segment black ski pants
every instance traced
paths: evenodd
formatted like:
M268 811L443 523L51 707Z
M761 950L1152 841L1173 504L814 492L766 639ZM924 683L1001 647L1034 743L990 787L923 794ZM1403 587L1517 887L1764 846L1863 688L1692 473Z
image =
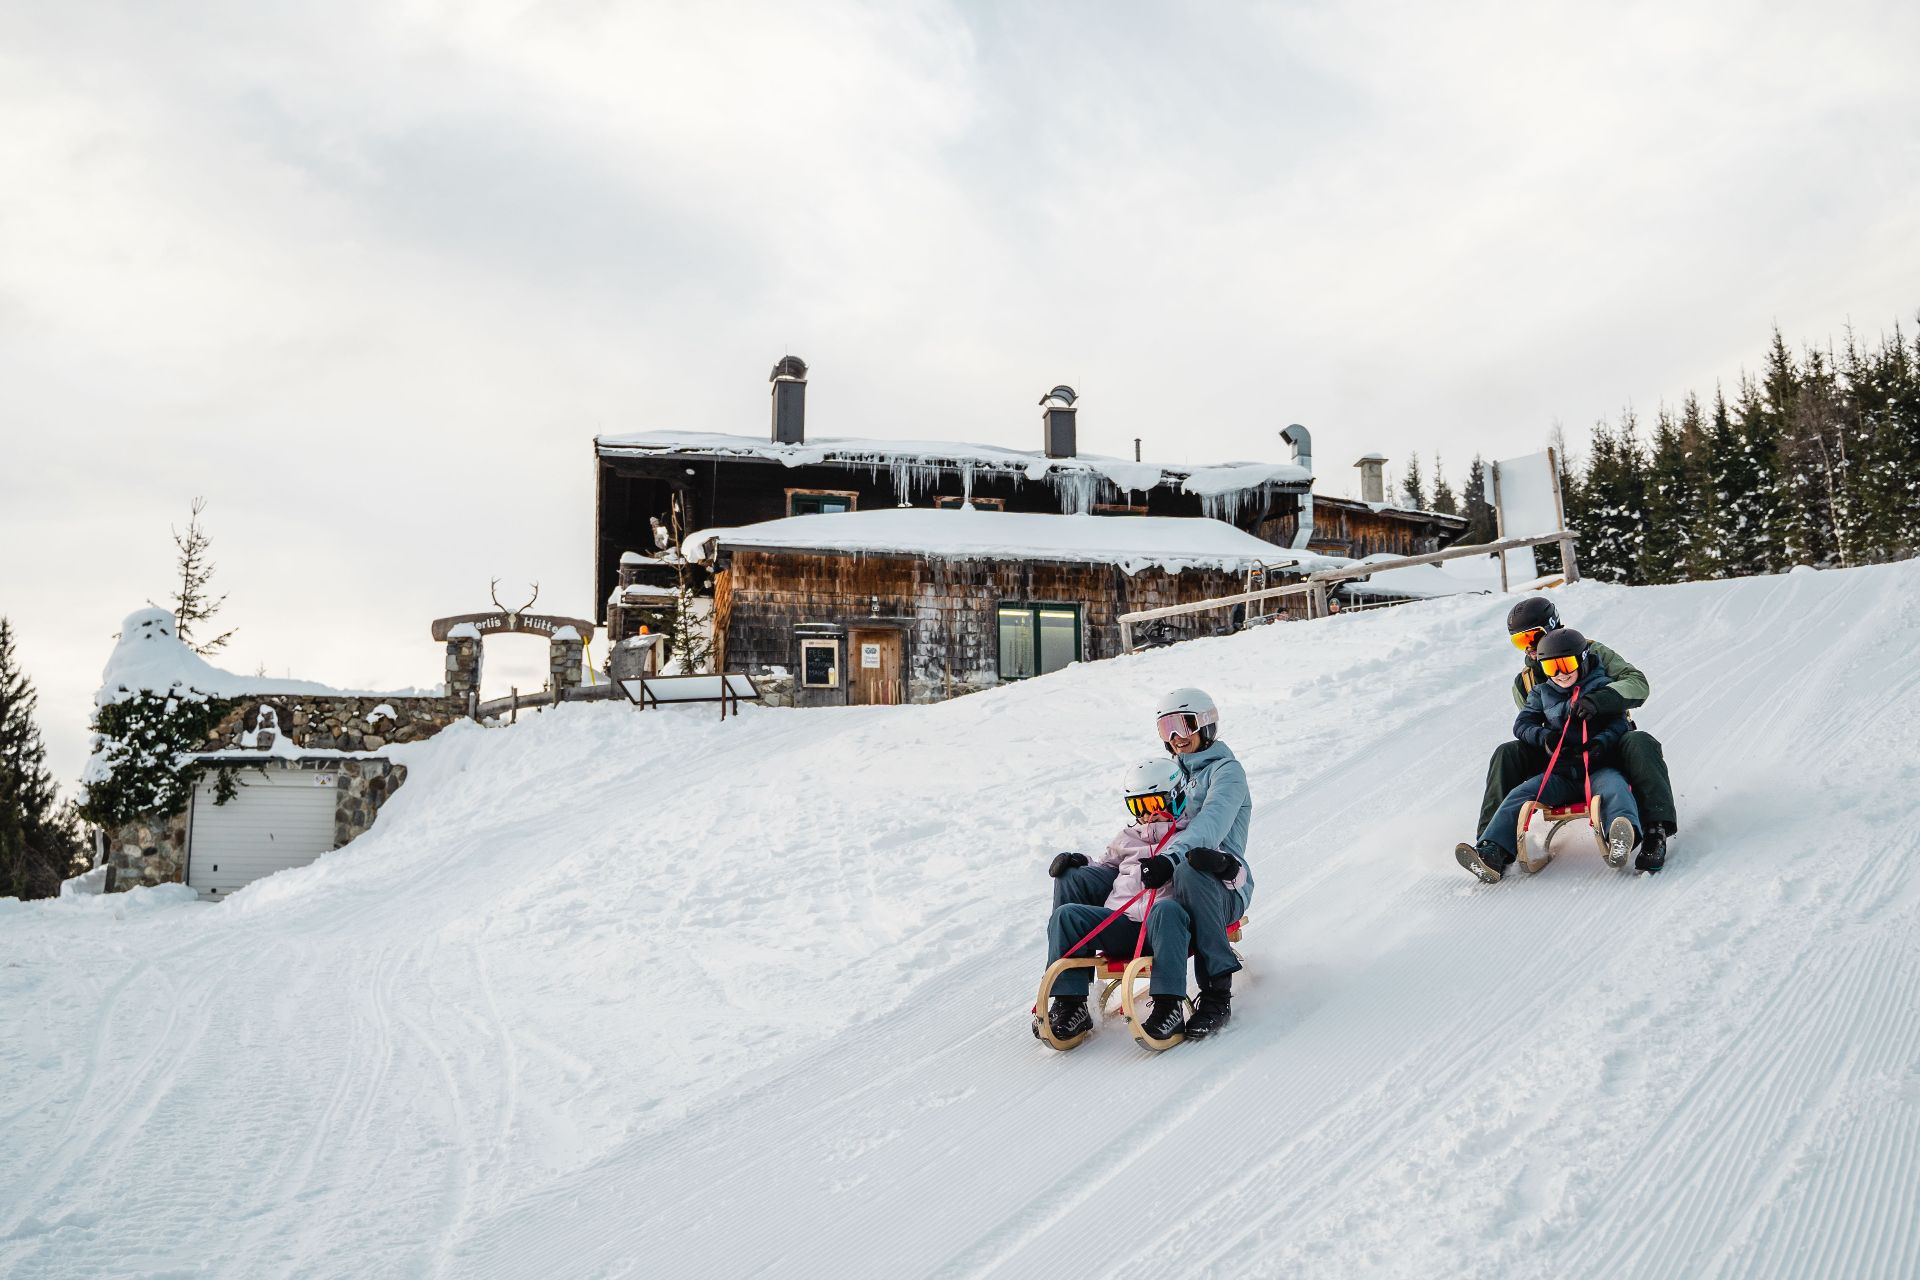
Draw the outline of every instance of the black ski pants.
M1670 834L1678 829L1673 789L1660 742L1651 735L1638 729L1629 731L1619 742L1616 758L1609 762L1623 773L1633 790L1645 828L1661 826ZM1516 785L1545 773L1549 752L1516 739L1500 744L1489 759L1486 787L1476 832L1485 831L1503 800Z

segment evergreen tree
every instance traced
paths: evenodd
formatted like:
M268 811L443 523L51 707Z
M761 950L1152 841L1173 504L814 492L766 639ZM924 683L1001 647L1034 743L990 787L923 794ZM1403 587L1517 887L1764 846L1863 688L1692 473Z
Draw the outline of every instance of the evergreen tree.
M1603 421L1594 428L1592 452L1581 488L1584 509L1583 544L1580 554L1583 574L1609 582L1640 583L1639 561L1645 533L1644 492L1644 464L1635 435L1636 423L1629 409L1617 434Z
M1427 503L1423 479L1416 454L1410 454L1402 482L1403 499L1406 506L1420 510L1426 509Z
M44 746L34 718L38 695L17 665L11 621L0 615L0 896L27 898L57 895L61 881L87 868L72 806L59 804L54 781L45 766Z
M1482 457L1476 453L1472 460L1462 499L1462 514L1466 516L1469 523L1461 542L1469 545L1479 545L1492 542L1495 538L1495 516L1486 494L1486 468Z
M1655 584L1679 582L1685 577L1691 553L1693 499L1681 427L1664 407L1659 413L1644 483L1645 501L1644 535L1638 559L1639 580Z
M1720 522L1720 502L1713 471L1713 433L1704 419L1698 397L1689 391L1683 406L1678 428L1684 464L1685 488L1688 504L1679 516L1686 523L1685 552L1680 580L1706 580L1723 576L1718 537ZM1724 418L1724 402L1719 402L1718 413Z
M1732 577L1771 572L1778 567L1778 539L1775 532L1775 479L1778 425L1757 383L1743 373L1738 397L1731 412L1732 438L1727 455L1722 459L1725 563Z
M1842 409L1831 364L1818 350L1809 351L1803 366L1797 370L1776 329L1766 380L1767 398L1777 426L1775 497L1780 560L1785 564L1835 565L1847 563L1840 544L1850 487Z
M191 636L194 627L211 621L226 599L225 593L215 597L211 594L211 582L216 567L209 558L210 538L198 521L207 504L204 498L196 497L191 502L189 527L184 534L177 529L172 530L179 556L178 569L180 580L171 606L177 620L176 633L181 641L203 656L221 649L235 632L230 630L202 643L196 643Z
M1434 483L1432 511L1450 515L1460 514L1455 494L1445 477L1440 455L1436 452L1434 462Z

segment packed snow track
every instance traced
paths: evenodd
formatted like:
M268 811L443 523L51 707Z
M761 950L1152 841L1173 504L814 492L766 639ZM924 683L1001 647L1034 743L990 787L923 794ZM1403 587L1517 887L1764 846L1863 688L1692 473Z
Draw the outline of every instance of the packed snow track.
M1577 587L1557 594L1564 617L1644 668L1654 694L1638 721L1667 744L1683 825L1662 876L1615 873L1580 847L1535 876L1482 887L1453 863L1454 841L1471 837L1486 755L1512 724L1503 598L1460 598L1187 644L934 706L742 715L572 704L505 729L459 728L404 754L413 776L361 842L209 906L177 888L0 908L0 1270L6 1276L1086 1276L1913 1277L1920 1260L1920 563L1666 588ZM1122 767L1156 751L1148 709L1158 691L1189 683L1210 689L1253 783L1255 895L1232 1026L1218 1039L1150 1056L1113 1024L1065 1056L1030 1037L1027 1008L1042 964L1050 854L1103 843L1125 818L1115 790Z

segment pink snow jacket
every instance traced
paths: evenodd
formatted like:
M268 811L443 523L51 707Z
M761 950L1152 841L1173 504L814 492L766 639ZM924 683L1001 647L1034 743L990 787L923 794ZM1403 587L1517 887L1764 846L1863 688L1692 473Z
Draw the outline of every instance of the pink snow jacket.
M1116 869L1117 874L1104 905L1106 910L1113 911L1143 890L1140 863L1153 855L1171 833L1184 828L1187 820L1183 817L1173 822L1133 823L1123 827L1103 852L1092 857L1091 864ZM1143 896L1128 909L1127 916L1136 922L1144 921L1147 903L1147 897Z

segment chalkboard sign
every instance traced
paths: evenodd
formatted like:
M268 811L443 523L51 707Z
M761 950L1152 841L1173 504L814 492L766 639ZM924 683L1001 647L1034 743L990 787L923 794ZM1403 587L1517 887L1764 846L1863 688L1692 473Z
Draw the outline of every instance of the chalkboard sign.
M838 642L831 640L819 641L804 641L802 645L802 682L804 687L833 688L838 687Z

